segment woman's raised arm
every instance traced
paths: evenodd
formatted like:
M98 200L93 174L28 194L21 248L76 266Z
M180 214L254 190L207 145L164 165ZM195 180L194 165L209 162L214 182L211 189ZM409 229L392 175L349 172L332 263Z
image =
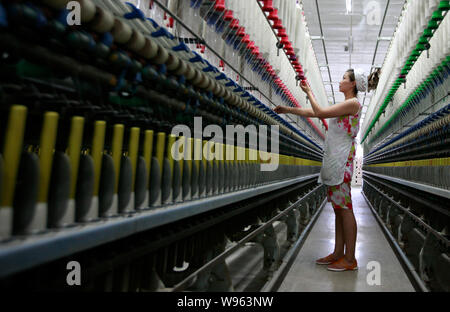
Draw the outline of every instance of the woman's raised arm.
M297 115L305 117L316 117L313 110L310 108L305 108L282 106L280 105L276 107L275 106L274 110L276 113L281 114L285 113L286 114L288 113Z
M310 88L307 84L302 83L301 87L307 95L309 99L314 113L314 117L323 118L330 118L337 117L345 115L352 115L356 114L359 110L359 104L356 98L350 99L338 104L323 108L319 105L314 97Z

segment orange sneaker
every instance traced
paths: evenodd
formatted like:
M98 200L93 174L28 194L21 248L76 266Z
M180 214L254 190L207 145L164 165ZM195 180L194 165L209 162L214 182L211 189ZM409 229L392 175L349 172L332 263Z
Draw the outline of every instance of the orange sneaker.
M334 254L331 254L323 258L321 258L316 260L316 264L322 265L326 265L331 264L336 261L338 260L332 255Z
M345 257L341 257L340 259L334 262L326 268L328 269L328 270L337 272L351 270L358 270L357 262L356 259L352 262L354 263L348 263L346 259L345 261Z

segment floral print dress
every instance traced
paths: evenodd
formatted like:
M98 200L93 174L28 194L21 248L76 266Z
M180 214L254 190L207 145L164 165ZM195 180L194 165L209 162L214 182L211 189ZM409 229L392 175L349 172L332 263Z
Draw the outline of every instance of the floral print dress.
M327 188L327 200L332 203L333 209L347 209L352 210L351 189L351 183L353 172L353 162L355 155L356 150L355 139L358 133L359 129L359 124L361 108L361 103L360 105L360 109L357 114L353 115L348 115L337 117L337 123L339 128L346 130L347 134L352 138L352 145L348 157L344 173L344 179L342 183L338 185L329 185Z

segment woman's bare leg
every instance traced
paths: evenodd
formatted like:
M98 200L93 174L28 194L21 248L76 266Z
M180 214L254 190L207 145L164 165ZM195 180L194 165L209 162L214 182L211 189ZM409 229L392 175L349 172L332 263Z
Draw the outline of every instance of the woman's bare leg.
M340 209L336 210L334 208L335 216L335 248L333 254L336 259L338 259L344 256L344 244L345 246L344 237L344 232L342 215L340 211Z
M355 259L355 249L357 233L357 227L356 220L354 214L352 210L345 209L341 209L340 212L342 220L343 228L343 232L345 248L345 260L351 264Z

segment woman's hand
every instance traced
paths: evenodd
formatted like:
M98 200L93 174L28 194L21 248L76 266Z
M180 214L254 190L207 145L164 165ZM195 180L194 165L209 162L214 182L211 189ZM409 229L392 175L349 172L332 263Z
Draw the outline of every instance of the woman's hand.
M302 80L300 84L301 87L304 92L308 94L311 90L309 85L306 80Z
M279 114L284 114L289 113L289 107L285 106L279 105L274 108L274 111Z

